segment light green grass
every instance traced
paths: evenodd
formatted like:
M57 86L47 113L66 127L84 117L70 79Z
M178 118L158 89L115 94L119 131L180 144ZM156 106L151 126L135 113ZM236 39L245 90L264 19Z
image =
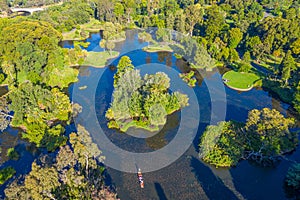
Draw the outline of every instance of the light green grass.
M84 30L86 37L82 37L80 33L83 31L82 29L78 30L79 29L75 29L73 30L68 32L64 32L62 33L63 39L64 40L72 40L79 41L87 39L89 36L89 32L85 30ZM76 33L77 32L79 33Z
M223 80L228 80L226 81L228 82L224 81L226 85L234 89L239 90L247 90L252 88L256 81L257 81L261 78L255 74L251 73L243 73L232 71L227 71L223 76Z
M133 121L125 123L121 123L122 127L122 128L119 129L123 132L126 132L130 127L143 129L151 132L156 131L160 130L159 129L159 127L157 126L149 127L151 126L144 126L137 124L133 119Z
M167 45L162 45L156 44L154 45L150 45L146 47L143 48L143 51L150 52L164 52L162 51L169 52L173 52L173 50Z
M104 67L107 61L108 60L112 58L117 57L119 54L119 52L115 51L111 51L111 55L109 51L104 51L106 52L87 52L87 56L84 61L82 65L86 66L90 66L100 68Z
M102 23L99 21L95 19L91 19L90 22L80 25L80 28L86 30L90 32L97 32L101 30L103 30L103 23Z

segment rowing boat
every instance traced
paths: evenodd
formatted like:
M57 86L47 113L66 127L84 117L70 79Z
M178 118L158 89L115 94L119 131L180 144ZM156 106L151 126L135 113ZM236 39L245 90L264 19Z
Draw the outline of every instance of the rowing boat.
M138 175L139 183L141 188L144 188L144 181L141 170L139 167L138 171Z

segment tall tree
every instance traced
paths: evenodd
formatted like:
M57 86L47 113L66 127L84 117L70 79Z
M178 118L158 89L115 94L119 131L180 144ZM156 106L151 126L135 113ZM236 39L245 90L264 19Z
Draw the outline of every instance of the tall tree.
M243 34L239 28L231 28L233 29L229 30L229 48L235 49L238 45L242 39L243 38Z
M257 158L259 162L265 158L273 160L277 156L289 151L293 150L297 144L297 135L289 130L294 124L294 119L290 118L285 118L281 113L274 109L265 108L261 110L255 109L249 112L247 121L245 126L247 142L248 155Z
M193 31L196 24L202 22L204 13L204 10L199 3L197 4L191 5L186 8L185 11L185 15L189 17L186 18L187 24L187 30L190 36L194 35L193 34Z
M296 69L296 64L294 59L290 50L286 53L286 54L282 61L282 62L280 66L281 70L282 70L281 73L282 80L285 82L285 85L288 85L288 81L291 76L291 72Z

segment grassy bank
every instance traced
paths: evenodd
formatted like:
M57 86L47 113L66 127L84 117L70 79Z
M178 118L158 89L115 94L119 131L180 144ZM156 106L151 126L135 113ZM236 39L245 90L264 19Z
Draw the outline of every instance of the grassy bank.
M143 51L150 52L173 52L173 51L168 45L164 45L154 44L155 45L150 45L146 47L143 48Z
M106 52L87 52L87 56L84 61L82 65L95 67L97 68L101 68L105 66L106 62L110 59L118 56L119 54L119 52L113 51L111 53L108 51L104 51Z

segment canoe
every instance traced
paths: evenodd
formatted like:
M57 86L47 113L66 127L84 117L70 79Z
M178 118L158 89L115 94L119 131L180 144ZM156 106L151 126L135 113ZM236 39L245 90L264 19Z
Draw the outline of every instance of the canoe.
M138 169L138 177L139 183L141 188L144 188L144 181L141 170L142 169Z

